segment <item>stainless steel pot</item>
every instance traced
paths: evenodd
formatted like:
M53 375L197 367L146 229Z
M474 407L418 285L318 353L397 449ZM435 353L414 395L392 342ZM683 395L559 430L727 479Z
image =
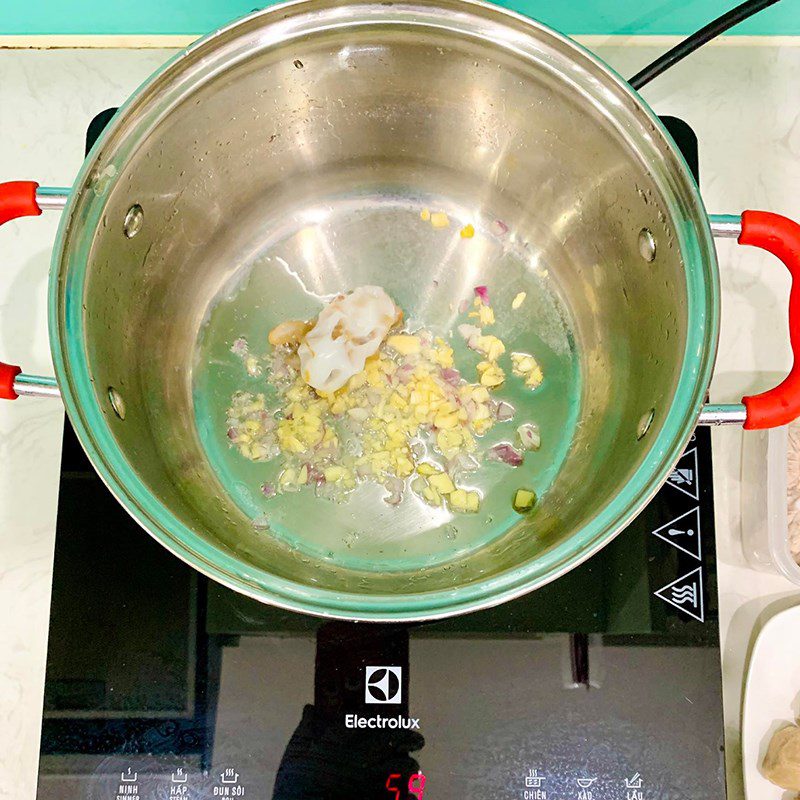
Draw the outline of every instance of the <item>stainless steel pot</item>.
M6 397L60 391L76 432L99 473L126 509L168 549L209 576L260 600L300 611L347 618L392 620L440 617L492 605L542 585L585 560L624 527L663 483L697 423L742 422L751 427L784 423L800 411L796 373L777 390L732 406L703 406L715 358L719 313L719 284L712 234L740 236L740 241L767 247L797 270L800 236L794 222L758 211L709 221L685 162L653 113L607 66L573 42L541 25L490 5L462 0L396 3L314 1L273 7L212 34L171 61L134 94L99 138L70 191L45 190L32 183L6 184L0 192L0 221L67 202L53 256L49 324L58 386L6 366L0 375ZM408 315L447 330L455 321L454 307L479 283L492 287L495 306L505 309L520 288L531 298L523 313L505 324L510 346L538 350L547 375L540 391L514 401L542 427L544 444L528 476L542 495L536 514L519 518L508 503L516 477L499 477L486 488L485 512L453 528L449 514L409 504L391 510L365 489L359 500L337 506L300 494L283 506L270 532L254 530L256 474L232 461L221 443L226 371L209 366L245 328L256 339L283 318L312 316L320 307L313 298L366 283L382 284ZM478 232L467 247L456 231L436 237L418 221L422 206L441 209ZM239 298L227 329L209 335L208 316L221 297Z

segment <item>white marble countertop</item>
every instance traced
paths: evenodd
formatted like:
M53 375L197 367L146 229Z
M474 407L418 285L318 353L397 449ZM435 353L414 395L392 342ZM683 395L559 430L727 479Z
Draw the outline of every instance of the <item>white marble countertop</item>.
M63 412L58 401L24 400L0 404L0 627L0 799L29 800L35 797ZM710 46L651 84L643 93L658 113L680 115L699 136L701 187L710 212L738 212L749 207L776 211L800 220L800 47L787 42L734 44ZM86 124L101 109L118 104L171 53L161 50L0 50L0 180L34 179L45 185L70 185L82 161ZM718 561L729 798L742 797L738 737L743 672L755 633L777 609L800 601L800 591L781 578L747 568L740 546L740 471L742 432L727 427L713 432ZM723 294L722 334L712 392L713 401L737 401L742 394L767 387L770 373L785 371L791 362L785 320L789 281L787 273L771 256L723 241L719 245ZM49 253L57 222L53 214L4 226L0 238L0 357L34 373L50 374L45 300ZM631 74L662 50L633 40L594 48L623 74Z

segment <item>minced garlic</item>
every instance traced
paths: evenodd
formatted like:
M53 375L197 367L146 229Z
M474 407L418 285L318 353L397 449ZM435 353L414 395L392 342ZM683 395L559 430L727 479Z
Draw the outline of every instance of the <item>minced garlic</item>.
M524 378L526 385L534 390L542 383L543 375L541 368L535 358L528 354L515 352L511 354L512 367L512 371L515 376Z

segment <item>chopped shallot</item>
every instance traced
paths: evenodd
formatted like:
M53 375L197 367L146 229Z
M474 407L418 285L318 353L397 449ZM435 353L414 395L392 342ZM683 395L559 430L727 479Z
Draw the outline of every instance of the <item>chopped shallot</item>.
M388 504L394 506L398 505L402 499L402 495L405 485L402 479L396 477L392 477L387 479L384 485L388 493L383 499Z
M479 465L475 458L465 453L459 453L447 462L447 471L454 476L458 476L463 473L473 472L479 468Z
M448 384L455 387L459 386L461 379L459 371L453 368L443 368L441 371L441 378Z
M488 450L486 455L488 460L499 461L514 467L520 466L523 462L523 456L508 443L501 443L494 446Z
M474 292L476 296L480 298L481 302L485 305L489 305L488 288L483 285L474 287Z
M234 355L244 358L248 353L248 344L246 339L242 337L238 337L233 343L230 350Z
M495 413L496 419L499 421L506 421L513 418L515 411L514 407L510 404L504 401L500 401L496 404Z
M538 426L534 423L524 423L517 428L517 433L521 442L523 447L528 450L539 450L541 443L541 439Z
M325 483L326 479L324 473L319 469L312 465L308 465L308 483L319 485Z
M481 329L474 325L463 323L458 326L458 331L470 347L474 347L477 340L477 337L481 335Z

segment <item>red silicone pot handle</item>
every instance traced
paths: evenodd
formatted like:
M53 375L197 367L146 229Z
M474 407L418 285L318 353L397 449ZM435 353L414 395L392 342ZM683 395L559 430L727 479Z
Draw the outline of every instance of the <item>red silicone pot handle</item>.
M15 377L21 373L21 367L0 362L0 399L14 400L18 398L18 395L14 388Z
M37 216L43 213L36 200L36 194L39 184L33 181L14 181L12 182L0 183L0 225L16 218L26 216Z
M792 279L789 301L789 334L793 358L793 365L787 377L777 386L760 394L744 397L742 401L746 408L745 429L762 429L785 425L800 416L800 224L778 214L760 211L744 211L741 218L742 228L738 243L752 245L768 251L778 257L791 273Z
M43 213L36 200L36 194L39 184L33 181L13 181L0 184L0 225L11 220L25 216L37 216ZM17 375L21 373L21 367L0 362L0 399L17 399L18 395L14 389L14 381Z

